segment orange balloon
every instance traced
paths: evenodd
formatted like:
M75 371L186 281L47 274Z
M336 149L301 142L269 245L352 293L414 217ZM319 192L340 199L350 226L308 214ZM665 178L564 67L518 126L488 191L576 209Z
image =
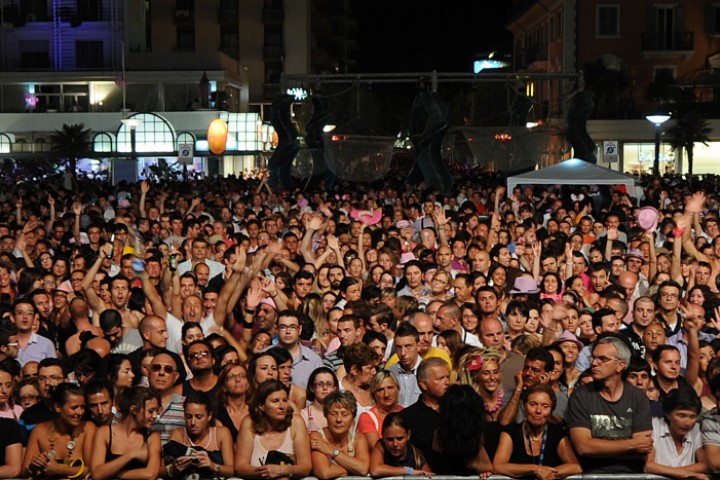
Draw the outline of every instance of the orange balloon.
M224 154L228 135L228 126L224 121L218 118L213 120L210 124L208 129L207 136L210 152L216 155Z

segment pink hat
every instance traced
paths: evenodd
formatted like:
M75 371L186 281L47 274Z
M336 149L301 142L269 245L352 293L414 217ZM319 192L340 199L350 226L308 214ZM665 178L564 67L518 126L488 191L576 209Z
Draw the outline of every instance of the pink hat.
M540 290L537 285L534 279L526 276L521 276L516 278L514 282L513 289L508 292L511 294L536 294L540 292Z
M402 267L409 262L416 259L415 255L411 252L406 252L401 255L399 262L400 266Z
M352 209L350 216L354 219L360 221L368 225L375 225L382 219L382 209L368 210Z
M265 304L277 311L277 307L275 303L272 299L268 297L269 298L265 298L259 303L264 304Z
M410 227L412 226L411 222L407 220L401 220L396 223L396 227L400 229Z
M579 350L583 350L584 344L579 340L578 340L577 336L568 330L564 330L560 336L552 343L558 345L562 343L570 341L577 345Z
M60 283L56 289L54 289L54 292L59 292L69 294L74 293L74 291L70 282L69 281L65 281L61 283Z
M645 206L640 209L637 215L637 221L640 227L645 231L654 232L657 228L659 219L661 215L659 211L655 208L651 206Z

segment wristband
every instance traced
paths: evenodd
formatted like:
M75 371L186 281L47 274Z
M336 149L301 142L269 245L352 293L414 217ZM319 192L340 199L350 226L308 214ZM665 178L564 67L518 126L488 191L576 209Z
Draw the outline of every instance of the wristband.
M276 294L274 295L270 295L271 298L274 298L278 296L278 295L277 291L273 292Z
M244 309L244 311L248 314L254 315L256 313L256 309Z
M673 234L677 239L677 237L681 237L686 231L686 229L683 229L679 227L674 228L673 231L672 230Z
M412 468L408 466L404 466L406 467L403 467L405 471L405 474L409 476L412 476L413 474L414 473Z

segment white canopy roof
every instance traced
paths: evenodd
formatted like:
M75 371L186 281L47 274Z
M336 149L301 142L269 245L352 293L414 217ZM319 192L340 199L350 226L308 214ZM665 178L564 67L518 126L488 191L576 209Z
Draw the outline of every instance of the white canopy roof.
M552 166L514 176L507 179L507 187L509 193L518 185L560 185L564 184L571 185L625 185L626 191L633 194L635 181L633 177L578 159L574 158Z

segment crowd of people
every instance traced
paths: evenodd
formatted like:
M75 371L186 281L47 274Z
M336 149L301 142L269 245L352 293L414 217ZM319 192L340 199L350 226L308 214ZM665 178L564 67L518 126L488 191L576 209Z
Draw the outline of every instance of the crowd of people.
M705 479L720 469L720 234L717 195L655 177L633 192L585 186L525 187L508 192L495 177L460 179L452 195L393 181L349 188L270 188L265 174L257 177L113 185L82 182L78 191L18 184L0 194L0 403L0 478L65 479L245 478L266 479L457 475L486 477L492 474L553 480L580 473L649 473L678 478Z

